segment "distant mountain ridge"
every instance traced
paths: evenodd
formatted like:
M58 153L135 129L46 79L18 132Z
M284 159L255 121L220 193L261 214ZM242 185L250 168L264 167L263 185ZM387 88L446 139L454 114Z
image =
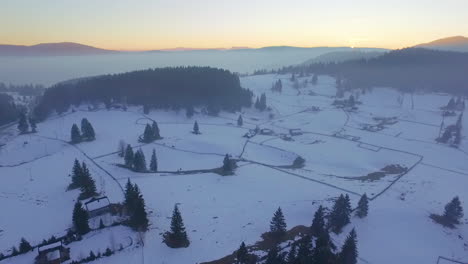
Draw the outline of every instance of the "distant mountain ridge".
M414 47L433 49L440 50L453 51L464 52L468 52L468 38L463 36L456 36L452 37L444 38L427 43L420 44Z
M30 46L18 45L0 45L0 56L67 56L84 55L88 55L109 54L119 52L117 51L102 49L86 45L76 43L68 42L64 42L60 43L44 43Z

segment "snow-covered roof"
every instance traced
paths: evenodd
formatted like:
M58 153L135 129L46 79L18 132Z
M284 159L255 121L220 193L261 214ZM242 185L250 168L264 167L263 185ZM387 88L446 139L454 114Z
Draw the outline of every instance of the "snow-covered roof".
M62 245L61 241L57 241L59 242L55 242L50 244L44 245L39 247L38 250L40 252L46 251L50 249L61 247Z
M47 254L47 260L50 261L60 259L60 250L57 249L57 250L52 251L48 253Z
M102 197L90 201L85 204L86 208L88 211L92 211L100 209L106 207L110 205L110 203L107 197Z

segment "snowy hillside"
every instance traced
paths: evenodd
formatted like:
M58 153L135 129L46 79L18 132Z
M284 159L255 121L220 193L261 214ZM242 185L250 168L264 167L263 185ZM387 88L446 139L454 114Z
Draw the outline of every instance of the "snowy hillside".
M289 229L299 225L310 226L314 213L320 205L330 208L339 194L348 194L354 208L364 192L370 197L369 215L362 219L354 217L341 234L331 236L340 247L352 227L356 229L360 264L379 264L452 263L449 259L468 262L468 230L465 217L456 229L445 228L429 219L430 213L442 213L446 203L458 194L464 206L468 200L468 143L464 138L458 148L436 143L442 121L446 125L455 123L457 117L442 117L440 107L446 105L452 96L444 94L405 94L389 88L375 88L364 93L352 92L360 103L356 110L349 111L332 106L336 92L334 78L320 75L316 86L310 82L311 76L299 77L299 82L308 81L304 88L295 89L289 75L259 75L241 78L241 86L252 90L257 97L265 93L270 111L261 112L252 107L237 113L221 112L217 117L205 115L198 109L193 117L187 118L185 112L154 110L144 115L142 107L131 106L126 110L106 110L103 105L92 111L85 104L60 116L53 116L38 125L38 134L16 135L16 127L8 127L0 132L0 209L0 253L6 255L25 237L33 246L52 236L64 236L72 225L72 212L79 190L67 191L74 160L86 163L101 195L108 197L111 203L122 203L124 199L123 189L128 179L139 186L145 200L150 222L149 231L141 235L124 226L110 226L85 234L82 240L69 244L71 261L86 258L90 251L103 253L109 247L116 253L92 262L106 264L147 263L161 264L174 263L201 263L219 259L234 252L242 242L253 246L269 228L270 220L277 207L282 208ZM158 158L159 173L139 173L117 166L124 162L117 152L120 139L145 153L148 165L153 148ZM188 248L172 249L163 244L163 235L170 227L172 210L176 203L180 208L190 242ZM69 144L71 126L86 117L93 124L97 140L73 145ZM158 123L162 139L147 144L137 141L146 124ZM239 162L233 176L222 176L210 171L223 165L223 158L227 153ZM31 264L38 253L34 251L3 260L0 264ZM377 125L379 118L393 118L395 122L384 125L383 129L373 132L362 127ZM398 165L406 169L396 173L380 173L389 165ZM279 78L283 83L282 93L270 91L272 86ZM243 136L257 127L266 131L249 138ZM306 160L302 168L291 166L299 155ZM194 121L198 122L201 134L191 133ZM236 126L239 114L243 117L243 126ZM301 132L289 137L290 129ZM467 124L468 118L465 114L462 124ZM466 135L468 131L464 128L461 135Z

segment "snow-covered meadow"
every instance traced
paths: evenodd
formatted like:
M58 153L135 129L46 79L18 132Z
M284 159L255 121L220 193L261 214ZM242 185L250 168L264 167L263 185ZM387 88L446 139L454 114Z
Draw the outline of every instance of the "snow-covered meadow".
M0 252L6 253L24 237L34 245L53 235L64 235L70 226L73 207L79 191L66 191L74 158L86 162L97 184L98 191L115 203L123 201L122 186L130 179L141 188L149 214L150 230L143 236L144 246L137 242L139 235L123 227L110 227L87 235L82 241L70 244L72 259L78 259L92 250L101 252L112 243L130 245L115 255L100 259L95 263L198 263L218 259L235 251L241 242L253 245L267 230L274 211L280 206L285 214L288 227L311 224L313 214L319 205L331 206L332 199L347 192L355 206L361 194L367 193L371 199L369 217L362 219L354 218L341 235L333 237L338 246L354 226L357 232L360 263L389 264L437 263L439 256L468 262L468 228L463 224L456 229L448 229L434 223L429 217L429 213L441 213L446 202L458 194L463 204L468 200L468 144L464 139L459 149L435 143L442 117L439 108L447 103L451 96L440 94L405 94L389 88L375 88L357 96L362 103L356 111L346 112L331 105L336 91L334 78L320 76L317 85L308 84L306 88L294 89L287 75L261 75L241 78L241 85L257 94L266 93L270 113L244 108L241 113L222 113L216 118L198 113L188 119L183 111L152 111L145 116L141 107L130 107L127 112L101 109L90 111L85 105L61 116L54 116L38 125L38 133L5 138L0 151L0 209ZM124 161L116 152L120 140L144 151L148 164L153 148L157 154L160 173L135 173L117 166ZM162 241L162 233L169 229L171 212L175 204L179 204L191 244L189 248L171 250ZM68 144L72 124L79 122L85 117L94 125L97 140L72 146ZM225 153L241 160L234 176L222 176L211 173L179 175L170 172L220 168ZM148 144L138 143L138 136L143 133L144 125L157 120L163 139ZM378 171L388 165L400 165L409 169L407 173L387 175L381 179L367 180L359 178ZM375 124L374 117L396 117L398 122L376 132L361 130L362 124ZM32 263L35 252L5 260L0 263ZM249 139L242 136L256 127L273 130L273 135L258 135ZM294 169L289 167L298 155L307 161L302 169ZM283 81L283 93L275 93L269 89L278 78ZM302 133L286 141L282 135L289 133L289 129L301 129ZM200 127L201 135L191 133L195 119ZM241 114L245 123L241 128L236 125L237 117ZM445 123L454 123L457 118L446 118ZM320 111L312 111L311 107L319 107Z

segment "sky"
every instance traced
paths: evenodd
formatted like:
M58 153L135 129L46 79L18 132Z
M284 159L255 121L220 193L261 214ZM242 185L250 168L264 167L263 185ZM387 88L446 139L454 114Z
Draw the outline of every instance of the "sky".
M202 48L258 47L287 45L305 47L330 46L373 47L394 49L407 47L445 37L462 35L468 37L468 0L287 0L89 0L0 0L0 44L28 45L56 42L75 42L108 49L121 50L145 50L181 47Z

